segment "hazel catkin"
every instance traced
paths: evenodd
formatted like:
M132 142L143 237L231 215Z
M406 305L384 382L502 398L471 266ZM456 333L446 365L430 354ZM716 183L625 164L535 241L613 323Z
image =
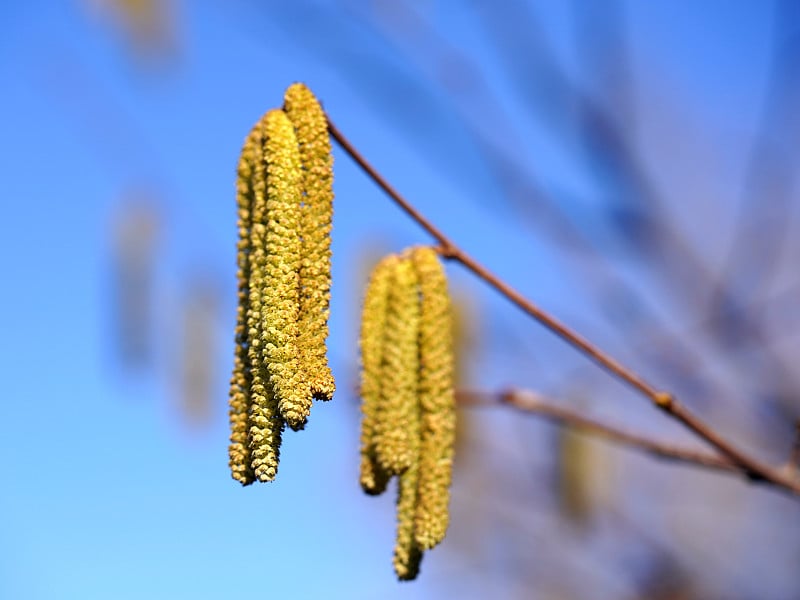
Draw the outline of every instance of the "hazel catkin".
M400 474L412 465L413 459L412 441L414 420L417 416L417 390L419 365L417 343L419 320L419 298L416 273L409 258L402 258L392 271L382 352L381 387L381 398L375 447L378 464L390 474Z
M453 375L454 367L452 312L444 269L435 251L429 247L416 247L411 254L419 281L420 295L419 356L420 367L418 392L421 415L420 470L415 521L416 542L424 549L433 548L444 538L449 520L448 510L455 438L456 416Z
M268 313L267 256L267 167L264 160L264 149L268 132L267 123L269 112L257 124L257 155L252 174L252 218L248 262L250 271L249 300L247 319L248 356L251 375L251 393L249 441L252 455L252 467L256 478L264 482L274 480L278 467L282 434L284 423L279 412L277 399L274 393L265 357L266 352L264 339L267 325L264 318Z
M384 339L390 286L393 276L393 271L399 262L397 255L389 255L380 261L373 270L366 291L362 310L359 346L361 359L361 393L362 403L360 484L365 492L372 495L384 492L390 476L377 462L375 446L380 415L382 366Z
M233 478L244 485L252 483L255 478L251 464L251 454L248 439L252 379L250 361L248 357L247 324L247 313L249 306L249 291L250 269L248 259L250 252L250 239L252 223L251 213L253 196L252 179L254 164L260 151L257 146L260 139L257 124L248 135L242 149L237 171L237 225L238 231L237 254L237 291L238 301L235 334L235 346L234 365L229 396L229 417L231 429L229 452L229 464Z
M303 83L295 83L285 91L284 108L294 128L299 149L301 170L302 200L300 212L300 236L302 240L302 256L299 268L300 307L298 347L314 398L330 401L335 390L334 379L326 358L331 279L331 248L332 206L333 194L332 155L326 117L314 94Z
M301 177L299 151L293 127L283 110L268 111L265 121L264 160L266 168L266 262L264 271L262 329L261 336L264 354L274 394L277 400L281 416L292 429L302 429L310 412L311 402L310 386L301 365L301 357L298 353L299 271L301 256L301 240L299 235L301 191Z

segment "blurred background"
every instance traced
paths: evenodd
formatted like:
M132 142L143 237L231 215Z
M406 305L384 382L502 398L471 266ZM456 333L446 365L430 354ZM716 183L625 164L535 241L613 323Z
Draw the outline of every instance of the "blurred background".
M429 240L335 147L334 279L329 354L339 387L334 402L316 405L306 431L286 434L277 482L240 488L227 469L227 382L232 364L235 305L235 168L243 138L264 110L280 105L286 85L302 80L316 92L334 122L385 176L459 245L542 307L681 400L739 444L773 464L787 463L800 410L800 311L797 165L800 94L800 4L789 0L746 2L539 1L463 2L440 0L186 2L177 0L7 1L0 3L0 199L7 212L0 221L2 402L0 406L0 598L293 598L800 599L800 503L780 492L733 477L666 463L499 406L461 408L450 533L442 545L426 555L417 582L398 584L391 569L395 491L371 499L358 488L357 330L361 294L370 266L384 253ZM453 264L449 269L458 312L460 386L491 392L512 386L533 389L560 404L661 440L699 446L686 432Z

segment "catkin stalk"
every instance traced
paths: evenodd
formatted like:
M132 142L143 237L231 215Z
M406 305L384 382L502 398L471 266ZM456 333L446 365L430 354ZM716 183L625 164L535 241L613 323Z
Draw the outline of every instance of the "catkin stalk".
M285 93L284 108L294 128L298 144L302 175L302 203L300 213L300 236L302 240L302 256L299 268L300 306L298 349L315 399L330 400L336 388L326 355L331 279L331 241L333 188L332 155L326 117L319 103L311 91L301 82L290 86Z
M415 540L423 550L432 548L444 539L449 520L448 510L455 438L456 416L453 375L454 371L454 359L452 325L452 313L445 272L435 251L429 247L416 247L411 254L419 281L421 300L419 335L419 350L420 364L418 392L421 411L421 427L420 470L415 521Z
M377 462L375 446L376 442L381 408L382 367L383 351L390 285L393 277L393 272L399 263L397 255L389 255L380 261L373 270L366 292L362 312L359 346L361 358L361 391L362 405L360 485L367 494L376 495L384 492L390 476Z

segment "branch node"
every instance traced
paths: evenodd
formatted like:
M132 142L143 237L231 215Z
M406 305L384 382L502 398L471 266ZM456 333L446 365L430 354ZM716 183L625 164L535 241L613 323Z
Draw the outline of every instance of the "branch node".
M668 392L661 391L654 394L653 399L656 406L666 412L671 412L675 401L674 396Z

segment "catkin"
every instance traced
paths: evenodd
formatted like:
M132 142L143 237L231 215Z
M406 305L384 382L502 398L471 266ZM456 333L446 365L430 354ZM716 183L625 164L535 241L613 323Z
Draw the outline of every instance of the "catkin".
M335 389L334 380L326 358L331 279L331 248L330 235L332 224L333 179L331 146L327 128L327 119L319 103L311 91L301 82L290 86L285 93L284 108L295 130L302 170L302 203L300 213L300 234L302 241L302 256L299 269L300 307L298 347L314 398L330 401Z
M375 448L381 400L381 386L383 347L390 286L394 270L399 263L397 255L389 255L380 261L373 270L366 292L363 306L359 341L362 367L361 376L361 389L362 405L360 485L365 492L372 495L380 494L385 490L390 476L377 462Z
M229 452L229 464L233 478L244 485L252 483L255 478L251 463L251 455L248 439L252 379L250 361L248 357L247 324L247 313L249 305L249 289L250 269L248 261L252 221L251 214L253 191L251 182L255 160L260 152L258 146L259 140L258 125L250 132L243 146L237 171L237 211L238 215L237 272L237 289L238 301L235 334L235 347L234 364L229 397L229 417L231 429Z
M267 228L266 224L268 206L267 195L267 167L264 161L264 149L267 142L269 113L257 124L257 151L252 176L252 196L251 229L248 259L250 280L249 291L249 305L246 313L247 319L248 358L251 376L251 393L249 441L252 455L252 467L256 478L262 481L273 481L277 473L281 440L284 423L279 413L277 402L265 360L265 324L263 316L267 314L269 287L267 283Z
M262 337L264 357L267 362L270 379L281 415L287 424L294 430L303 428L310 412L311 402L310 386L301 367L301 358L298 353L299 273L301 246L299 231L301 191L301 176L299 152L293 126L282 110L272 110L266 114L264 156L267 174L266 207L267 211L265 284L263 292Z
M416 528L416 512L419 500L419 484L422 466L421 447L421 408L419 394L419 367L420 301L418 273L411 257L406 252L394 268L389 297L383 352L383 391L381 413L382 435L378 440L383 442L395 468L407 467L398 475L397 520L396 540L393 557L394 570L399 580L412 580L417 577L424 550L417 541Z
M411 466L413 456L412 443L414 435L412 429L418 405L417 391L419 366L417 342L419 322L419 297L416 274L412 262L407 258L402 258L393 271L389 294L382 357L381 380L381 398L375 447L378 464L390 474L400 474Z
M415 519L415 512L418 501L418 484L421 471L420 450L420 416L419 405L415 402L415 410L410 411L408 421L408 430L410 434L411 465L399 476L397 506L397 525L396 540L393 557L393 564L398 580L412 580L417 577L424 549L417 542Z
M414 532L417 542L422 549L431 549L444 539L449 519L448 509L455 438L456 417L453 378L454 362L451 307L444 270L436 253L431 247L418 247L413 250L412 258L419 281L421 301L419 335L419 354L420 368L418 392L421 411L421 427L420 470Z

